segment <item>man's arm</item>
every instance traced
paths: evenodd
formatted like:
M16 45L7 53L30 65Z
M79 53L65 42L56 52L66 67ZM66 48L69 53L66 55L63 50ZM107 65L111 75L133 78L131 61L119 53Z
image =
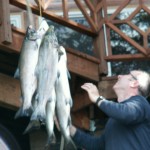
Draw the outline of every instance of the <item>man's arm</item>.
M100 108L107 116L118 120L122 122L122 123L131 124L138 123L144 120L145 119L144 112L144 107L145 107L143 103L144 100L143 99L141 100L142 97L138 96L136 96L129 99L132 99L127 102L127 101L124 103L119 103L113 102L106 100L102 99L98 100L98 99L100 96L99 92L97 88L94 84L90 83L86 83L81 86L82 90L83 88L88 93L90 100Z
M70 133L73 140L78 147L85 148L87 150L104 150L105 148L104 135L99 136L95 137L82 131L78 129L73 126L71 126L70 129Z
M137 97L132 97L128 100L122 103L118 103L106 100L102 101L100 105L99 106L99 107L104 113L110 117L120 121L121 122L127 124L132 124L139 123L146 119L145 116L145 107L142 101L143 99L141 101L140 96L135 96Z

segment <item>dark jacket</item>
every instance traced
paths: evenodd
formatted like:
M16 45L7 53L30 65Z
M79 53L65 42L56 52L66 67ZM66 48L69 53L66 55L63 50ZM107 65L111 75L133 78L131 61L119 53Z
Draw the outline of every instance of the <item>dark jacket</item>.
M74 142L79 146L83 147L87 150L150 150L150 106L148 102L144 97L140 96L134 96L120 103L112 102L113 101L104 100L101 104L99 108L105 113L109 116L110 119L108 121L105 127L105 131L104 132L101 136L95 137L89 135L79 130L77 130L77 131L73 138Z

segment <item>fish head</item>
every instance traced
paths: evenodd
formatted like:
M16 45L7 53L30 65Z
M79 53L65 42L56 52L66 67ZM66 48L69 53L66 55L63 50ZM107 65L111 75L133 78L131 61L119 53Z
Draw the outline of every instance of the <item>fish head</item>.
M52 47L58 49L59 45L58 42L57 37L54 30L54 26L50 25L48 30L47 31L45 35L50 45L50 47Z
M26 33L26 37L25 35L26 40L28 40L35 41L38 37L36 30L30 25L31 26L28 26Z

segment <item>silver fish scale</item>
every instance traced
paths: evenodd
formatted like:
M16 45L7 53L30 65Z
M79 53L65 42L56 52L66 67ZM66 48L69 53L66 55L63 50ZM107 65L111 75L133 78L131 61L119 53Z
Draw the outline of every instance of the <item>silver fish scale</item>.
M38 104L36 108L31 117L31 120L35 120L39 119L43 121L45 120L46 116L45 107L46 109L46 104L48 100L51 101L52 97L52 91L54 87L55 82L57 77L57 73L58 57L58 51L56 47L57 46L58 48L58 41L57 43L53 41L57 41L56 36L54 30L52 26L51 25L43 38L40 48L39 53L39 57L37 65L37 69L36 72L38 80L37 89L37 95L38 93L37 101L38 99Z
M55 91L56 91L56 113L59 124L61 131L62 134L65 140L68 142L70 141L70 134L69 127L71 123L70 110L70 109L72 105L72 100L70 92L69 82L68 81L67 62L67 58L65 49L61 46L60 49L63 53L63 54L60 58L58 68L59 74L59 78L57 79Z
M32 102L32 97L35 91L37 82L36 83L35 68L37 63L38 57L38 47L37 42L38 38L36 32L32 28L28 27L26 34L26 36L24 39L20 54L19 63L18 65L20 82L21 87L22 105L16 114L15 118L19 117L20 116L30 116L32 112L32 107L31 100ZM30 38L25 38L27 37L33 37L31 38L35 40L30 40Z

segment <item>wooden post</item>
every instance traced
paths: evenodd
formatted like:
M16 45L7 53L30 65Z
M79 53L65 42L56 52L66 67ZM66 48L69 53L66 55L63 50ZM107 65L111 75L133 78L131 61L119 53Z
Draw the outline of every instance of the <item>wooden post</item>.
M103 27L100 28L100 30L97 37L94 39L94 50L96 54L96 55L100 60L100 64L99 71L100 69L100 74L106 74L108 73L107 64L107 63L104 59L106 55L105 39L104 30L103 26L100 24L98 25ZM97 11L97 16L98 22L102 22L102 19L104 19L102 13L102 12L100 9L98 13ZM101 2L99 0L95 0L95 5L97 5ZM100 0L103 1L104 4L105 0L104 0Z
M0 37L0 42L5 43L3 44L8 44L12 43L12 34L10 20L10 11L9 0L0 0L0 15L1 13L0 18L0 34L1 32Z

